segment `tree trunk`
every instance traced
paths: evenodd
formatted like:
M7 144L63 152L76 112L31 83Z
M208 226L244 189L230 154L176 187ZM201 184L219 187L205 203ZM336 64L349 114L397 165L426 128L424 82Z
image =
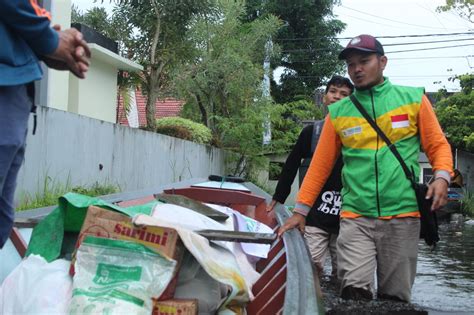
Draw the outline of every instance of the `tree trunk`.
M158 97L159 83L159 77L163 68L164 63L162 62L157 65L156 56L156 51L159 40L161 29L161 18L157 3L154 0L152 3L155 11L156 17L156 24L153 38L151 46L150 57L150 71L147 84L147 94L146 113L147 129L152 131L156 131L156 101Z
M199 109L201 113L201 119L203 123L206 127L210 127L208 125L208 118L206 109L203 104L201 98L197 93L196 96L196 100L198 104Z
M150 71L150 75L148 78L147 87L146 85L147 90L146 115L147 129L152 131L156 131L156 101L158 97L158 77L157 70L152 68Z

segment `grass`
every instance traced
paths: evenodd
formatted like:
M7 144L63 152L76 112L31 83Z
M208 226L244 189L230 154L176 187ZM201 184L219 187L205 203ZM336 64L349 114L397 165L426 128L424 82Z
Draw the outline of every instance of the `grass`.
M472 191L464 190L464 195L462 199L461 200L461 204L462 214L466 216L473 217L474 217L474 194Z
M97 182L89 186L71 186L69 177L65 184L54 180L50 176L46 176L42 186L44 186L42 190L32 194L25 193L20 197L20 201L15 211L20 211L28 209L32 209L56 205L59 197L60 197L68 192L74 192L93 197L115 193L120 191L120 186L107 183L104 184Z

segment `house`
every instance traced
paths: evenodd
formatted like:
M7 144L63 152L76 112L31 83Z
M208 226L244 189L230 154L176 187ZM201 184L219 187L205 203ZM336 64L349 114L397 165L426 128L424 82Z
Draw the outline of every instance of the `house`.
M144 67L118 55L117 43L84 25L76 24L72 26L81 31L91 50L92 55L86 80L80 80L68 71L58 71L44 67L44 79L38 82L36 87L37 93L35 102L39 105L53 108L109 122L116 123L117 113L117 74L119 70L125 70L131 72L142 71ZM51 1L46 0L42 2L46 8L51 11L53 18L52 24L59 24L64 29L71 27L71 0L57 1L52 5Z
M464 187L469 191L474 192L474 153L472 153L458 149L455 149L455 154L454 158L455 168L459 170L463 178L463 183Z
M124 107L124 97L123 93L119 93L118 97L117 112L117 123L135 128L143 127L146 126L146 97L139 88L137 88L128 92L127 98L128 110L126 111ZM155 103L155 118L157 119L167 117L174 117L178 116L184 104L183 101L172 98L166 98L161 100L157 100Z

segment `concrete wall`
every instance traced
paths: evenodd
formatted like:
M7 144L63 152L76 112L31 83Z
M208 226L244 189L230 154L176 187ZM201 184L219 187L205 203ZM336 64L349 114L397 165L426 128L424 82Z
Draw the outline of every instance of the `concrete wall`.
M463 181L464 185L469 191L474 192L474 154L465 151L457 150L457 168L461 173L463 177Z
M17 199L25 193L33 194L42 190L47 176L56 183L65 184L68 180L72 186L79 185L88 186L96 182L119 185L123 191L133 191L196 177L206 177L210 174L224 174L225 151L179 139L114 124L46 107L38 107L38 125L36 135L28 134L26 156L25 162L19 174L17 190Z
M298 171L293 182L291 187L291 191L287 198L285 202L285 205L290 206L294 206L295 204L297 194L299 190L299 171ZM261 178L261 182L265 183L266 181L266 185L270 190L270 194L271 192L272 196L278 183L278 180L270 180L268 176L268 172L266 172L266 177L265 179ZM267 156L271 162L279 162L283 163L287 160L287 155L270 155L268 156Z

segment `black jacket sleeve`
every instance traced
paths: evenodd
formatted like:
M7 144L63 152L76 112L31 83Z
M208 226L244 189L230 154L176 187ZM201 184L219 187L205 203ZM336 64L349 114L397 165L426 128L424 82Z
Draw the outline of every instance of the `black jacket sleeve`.
M301 164L301 160L305 158L309 158L312 156L311 147L311 142L313 130L313 124L305 127L300 134L297 141L289 155L283 167L273 196L273 200L275 200L281 203L284 203L291 191L291 186L296 176L298 169Z

